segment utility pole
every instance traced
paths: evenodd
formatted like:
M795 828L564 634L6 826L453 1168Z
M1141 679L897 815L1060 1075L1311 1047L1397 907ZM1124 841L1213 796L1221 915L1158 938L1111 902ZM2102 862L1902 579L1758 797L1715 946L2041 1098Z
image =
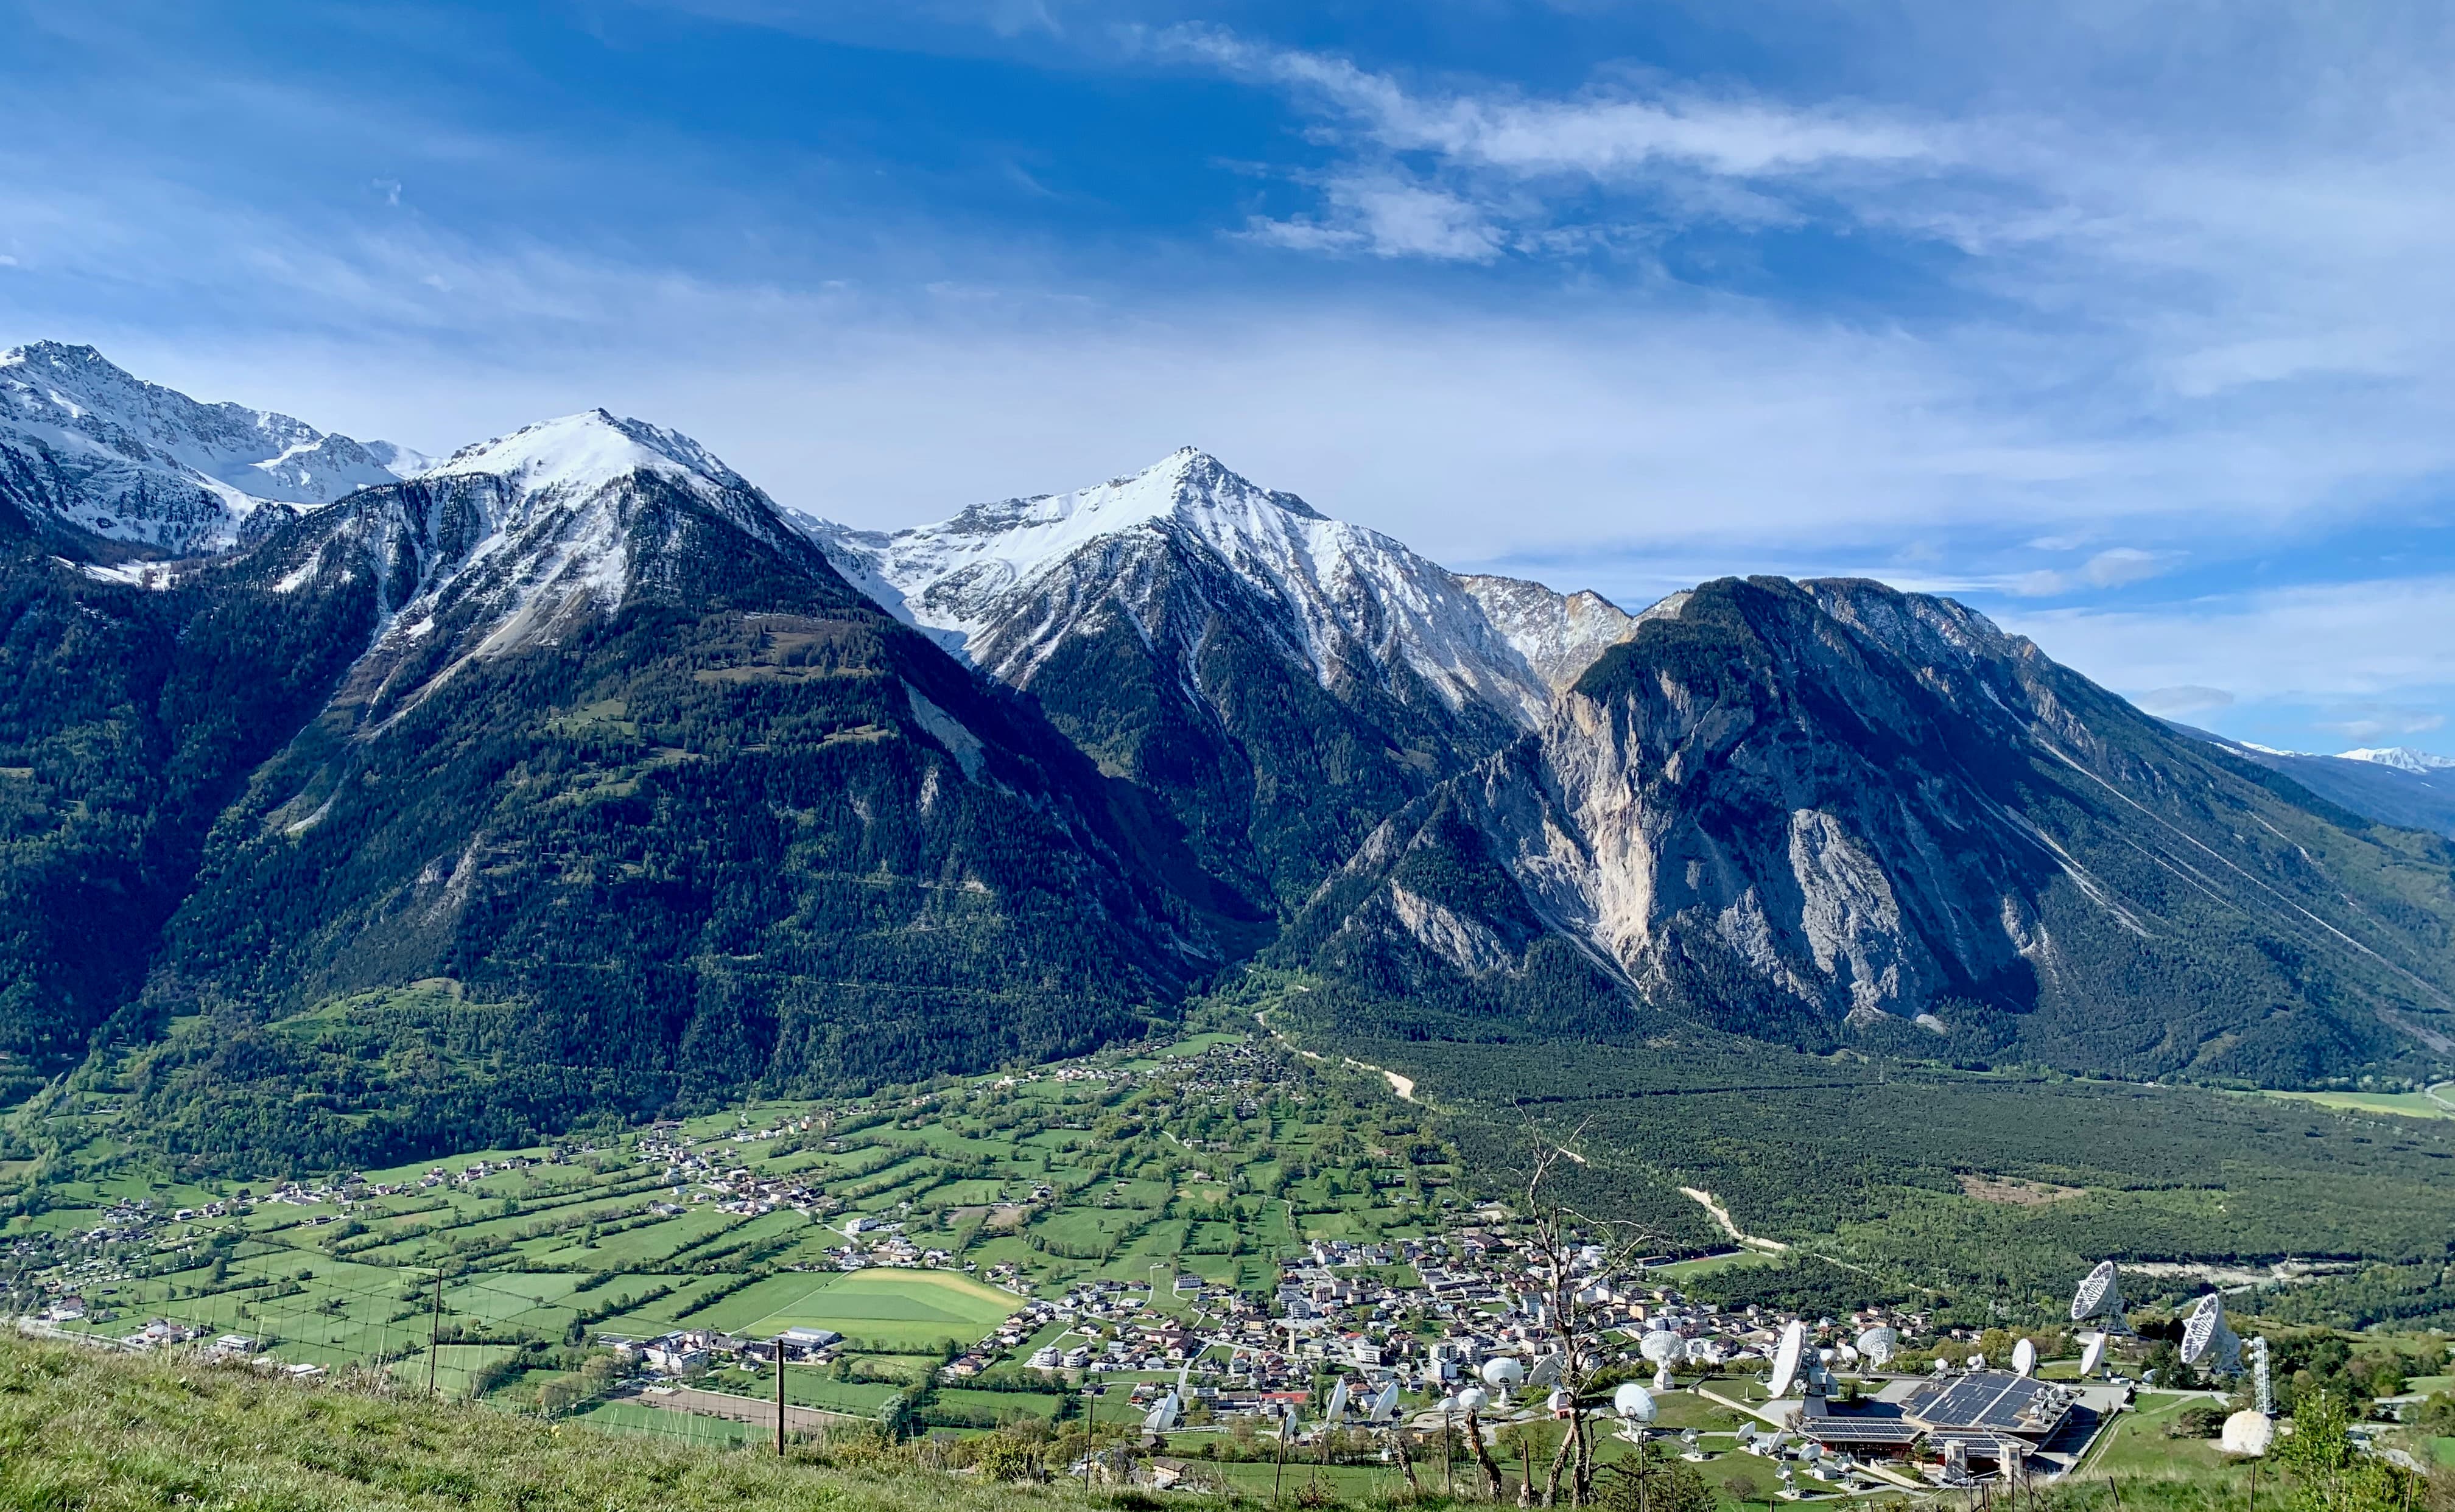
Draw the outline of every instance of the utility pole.
M778 1375L776 1403L777 1414L776 1449L780 1459L785 1455L785 1414L786 1404L785 1382L785 1339L780 1334L775 1342L777 1371Z
M1091 1482L1091 1460L1096 1451L1096 1415L1097 1401L1101 1387L1087 1386L1083 1391L1089 1405L1086 1422L1086 1441L1084 1464L1084 1479L1086 1488Z
M1281 1495L1289 1430L1288 1413L1286 1403L1280 1403L1279 1425L1277 1451L1277 1465L1274 1475L1273 1502L1277 1502Z
M429 1365L427 1389L430 1399L436 1394L436 1366L439 1350L439 1326L442 1299L442 1275L438 1266L436 1276L430 1336Z
M1442 1421L1442 1439L1445 1478L1445 1499L1454 1502L1454 1459L1451 1441L1451 1421L1450 1413L1444 1409Z

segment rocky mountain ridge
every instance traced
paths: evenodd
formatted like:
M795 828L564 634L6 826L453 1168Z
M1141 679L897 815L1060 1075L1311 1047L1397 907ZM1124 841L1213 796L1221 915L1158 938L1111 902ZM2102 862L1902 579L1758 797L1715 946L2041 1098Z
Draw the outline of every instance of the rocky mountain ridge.
M1308 907L1280 947L1286 958L1380 993L1401 1021L1410 1002L1491 1000L1547 941L1571 943L1587 968L1637 1001L1769 1038L1832 1046L1859 1032L1892 1043L1909 1024L1977 1048L2133 1072L2309 1077L2373 1058L2445 1054L2455 995L2449 850L2426 836L2334 822L2301 795L2138 712L1960 605L1858 581L1732 580L1707 584L1604 655L1565 695L1546 725L1434 790L1380 829Z

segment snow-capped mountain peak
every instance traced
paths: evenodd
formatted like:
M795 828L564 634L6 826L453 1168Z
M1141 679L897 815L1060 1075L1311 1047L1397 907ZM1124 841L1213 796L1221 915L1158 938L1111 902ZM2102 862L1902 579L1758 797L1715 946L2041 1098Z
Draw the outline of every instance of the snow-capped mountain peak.
M975 505L942 522L889 534L855 531L804 517L801 524L857 587L1003 679L1021 687L1100 603L1126 610L1148 636L1162 635L1162 589L1182 576L1154 570L1163 555L1198 575L1223 570L1269 605L1261 627L1325 684L1352 672L1351 651L1421 678L1453 710L1477 704L1527 728L1547 713L1552 694L1605 647L1633 631L1635 620L1593 595L1572 601L1539 585L1502 578L1460 578L1386 534L1328 517L1296 494L1259 487L1199 449L1186 446L1142 471L1072 492Z
M429 478L484 474L514 480L527 493L581 493L644 470L701 493L751 489L751 484L697 441L681 433L637 419L617 416L600 408L532 424L507 434L467 446L421 471Z
M176 554L219 550L237 541L244 522L267 502L312 510L360 488L396 480L396 463L422 457L384 443L366 445L280 413L227 403L207 404L128 373L90 346L41 340L0 353L0 494L106 537L145 543Z
M2340 759L2366 762L2413 773L2425 773L2455 768L2455 759L2404 747L2387 748L2357 748L2338 754Z

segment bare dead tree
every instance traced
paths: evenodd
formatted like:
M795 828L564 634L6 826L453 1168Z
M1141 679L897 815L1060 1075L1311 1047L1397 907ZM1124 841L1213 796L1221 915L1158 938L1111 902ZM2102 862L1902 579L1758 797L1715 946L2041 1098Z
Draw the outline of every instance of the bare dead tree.
M1465 1414L1465 1432L1467 1441L1471 1446L1484 1476L1484 1499L1496 1502L1502 1494L1505 1484L1504 1475L1483 1436L1476 1410L1470 1407Z
M1593 1379L1605 1368L1608 1323L1599 1306L1579 1300L1589 1285L1574 1273L1579 1251L1590 1245L1602 1249L1602 1263L1593 1268L1593 1285L1624 1274L1659 1238L1633 1220L1598 1219L1559 1201L1555 1192L1564 1164L1587 1165L1588 1158L1574 1150L1587 1129L1583 1121L1563 1140L1552 1139L1521 1110L1532 1159L1523 1189L1528 1248L1548 1314L1547 1330L1555 1341L1561 1363L1561 1385L1569 1400L1568 1428L1549 1468L1541 1505L1558 1505L1564 1475L1569 1482L1569 1504L1581 1507L1595 1504L1595 1461L1587 1396Z

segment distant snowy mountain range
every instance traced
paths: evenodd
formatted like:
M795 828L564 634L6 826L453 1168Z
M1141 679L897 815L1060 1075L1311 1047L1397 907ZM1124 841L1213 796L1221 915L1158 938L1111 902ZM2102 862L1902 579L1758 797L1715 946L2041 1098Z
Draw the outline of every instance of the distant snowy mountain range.
M223 550L236 544L267 505L277 518L331 503L354 490L413 474L428 459L402 447L321 432L292 416L228 404L206 404L127 373L90 347L44 341L0 352L0 483L84 531L108 539L139 543L177 555Z
M2249 761L2287 775L2312 792L2357 814L2384 822L2455 837L2455 759L2406 748L2359 748L2332 755L2293 752L2232 739L2179 723L2175 728L2219 745Z

